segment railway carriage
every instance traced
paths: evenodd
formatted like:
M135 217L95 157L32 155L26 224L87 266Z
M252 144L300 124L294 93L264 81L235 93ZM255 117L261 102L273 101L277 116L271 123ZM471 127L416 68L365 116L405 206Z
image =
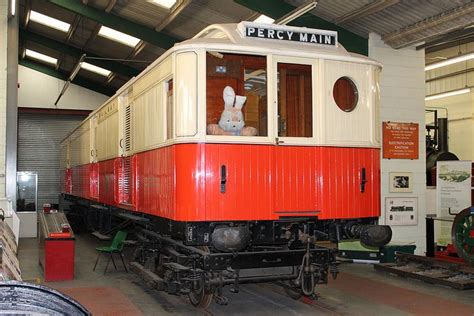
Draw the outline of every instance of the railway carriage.
M187 294L194 305L207 306L213 297L223 304L222 287L229 284L237 292L239 283L279 281L294 295L313 295L315 284L327 282L328 272L337 273L334 250L316 245L316 241L360 238L364 243L379 246L389 242L391 235L390 227L376 225L380 212L380 194L379 75L382 65L366 57L349 53L337 42L337 32L242 22L238 24L211 25L191 39L175 45L138 76L127 83L111 98L91 114L61 143L62 190L66 199L87 201L142 218L140 235L143 242L134 266L143 275L154 275L158 288L174 294Z

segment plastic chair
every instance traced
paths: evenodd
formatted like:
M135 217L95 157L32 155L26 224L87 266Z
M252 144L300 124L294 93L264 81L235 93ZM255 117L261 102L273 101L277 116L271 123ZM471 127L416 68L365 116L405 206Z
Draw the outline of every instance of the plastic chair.
M100 257L102 253L110 254L104 271L104 275L106 272L111 259L116 271L117 267L114 260L113 256L114 252L119 254L126 272L128 273L127 267L124 262L122 251L124 246L124 242L127 236L127 232L123 231L118 231L115 236L110 246L100 247L95 248L99 253L93 269L94 272L97 265Z

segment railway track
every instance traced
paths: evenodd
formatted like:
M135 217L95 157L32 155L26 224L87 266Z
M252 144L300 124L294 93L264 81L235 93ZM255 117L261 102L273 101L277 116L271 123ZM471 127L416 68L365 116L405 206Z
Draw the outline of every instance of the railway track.
M474 289L474 267L464 264L447 262L428 257L402 253L397 253L397 263L374 264L376 270L424 281L430 283L442 285L461 290Z
M314 300L304 297L298 300L301 304L305 304L316 310L315 312L323 313L326 315L342 316L343 314L339 313L322 303L318 300ZM282 287L275 284L267 283L263 283L257 285L265 291L270 291L278 294L286 298L289 298Z

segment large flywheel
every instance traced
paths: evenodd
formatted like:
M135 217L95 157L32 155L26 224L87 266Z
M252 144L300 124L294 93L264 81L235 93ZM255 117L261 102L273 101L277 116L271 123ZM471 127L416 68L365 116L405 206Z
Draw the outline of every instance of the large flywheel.
M453 244L457 252L458 256L464 259L466 263L474 264L474 207L470 207L465 209L456 215L453 223L451 235Z

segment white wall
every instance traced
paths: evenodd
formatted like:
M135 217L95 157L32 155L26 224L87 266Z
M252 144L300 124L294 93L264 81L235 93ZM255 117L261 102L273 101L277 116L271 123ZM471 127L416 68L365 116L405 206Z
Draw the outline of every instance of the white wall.
M427 101L426 106L430 108L434 107L447 109L448 113L448 141L449 151L457 155L460 160L474 160L474 148L473 139L474 130L473 126L474 122L473 118L474 108L474 91L470 93L445 98ZM438 112L438 117L446 117L445 111L441 109ZM433 115L427 115L427 123L433 123Z
M474 89L471 89L471 93L428 101L426 103L426 107L442 107L448 109L448 128L449 150L458 156L461 160L474 160L474 131L473 127L474 121ZM426 96L463 88L467 86L474 86L474 72L465 72L466 70L474 68L474 60L470 60L465 62L461 62L431 70L426 72ZM472 42L425 54L427 63L434 63L445 59L454 57L460 54L465 54L474 51L474 42ZM445 117L445 112L441 110L438 114L442 117Z
M18 67L18 81L20 86L19 90L18 103L18 107L29 107L63 109L90 110L94 110L108 99L108 96L83 88L72 83L55 108L54 104L64 85L64 81L20 65Z
M463 88L466 86L474 86L474 72L465 73L466 70L474 68L474 60L472 60L456 63L451 65L430 70L426 72L426 79L431 81L426 83L426 95L430 95ZM433 52L426 54L426 60L427 64L437 62L463 54L469 53L474 51L474 42L464 44ZM443 101L450 102L449 98L447 98Z
M380 224L385 224L385 197L418 197L418 224L414 226L392 226L393 233L392 244L416 244L416 253L424 255L425 247L426 183L425 168L425 116L424 111L425 105L424 101L425 93L425 58L423 50L416 51L414 48L394 49L383 43L379 35L373 33L369 34L369 56L383 64L381 76L381 121L406 122L419 123L419 160L381 159L381 175L382 179L381 196L381 203L382 215L380 219ZM389 172L412 172L414 177L413 193L389 193L389 186L388 182Z
M5 180L6 148L6 122L7 100L7 52L8 40L7 36L8 14L8 1L0 1L0 198L5 196Z

